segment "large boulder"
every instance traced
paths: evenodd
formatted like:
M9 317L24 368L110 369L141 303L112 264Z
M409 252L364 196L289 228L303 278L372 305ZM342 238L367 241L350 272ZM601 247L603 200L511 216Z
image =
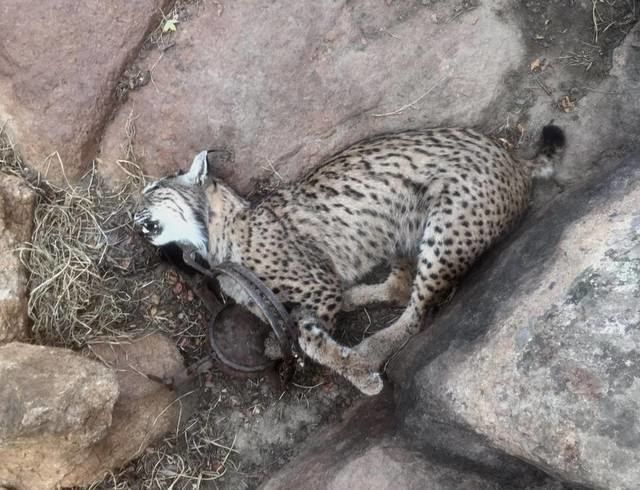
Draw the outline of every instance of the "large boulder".
M0 173L0 345L12 341L23 340L27 337L29 321L27 313L27 273L21 262L18 249L26 242L30 240L33 222L33 215L36 198L35 194L21 178Z
M296 458L262 484L261 490L273 490L289 488L305 488L311 490L341 490L345 489L390 490L395 489L412 490L431 489L436 490L479 489L494 490L504 488L497 480L479 474L451 458L436 457L411 449L404 439L396 435L393 414L393 404L388 393L373 399L367 400L354 407L344 416L344 420L310 440ZM520 474L521 482L531 483L530 476L525 467ZM538 488L532 484L529 488Z
M117 163L133 149L146 174L160 176L185 167L196 152L204 148L225 147L235 152L235 161L225 163L218 172L238 189L246 193L257 178L293 179L317 165L323 158L365 136L400 128L452 123L470 125L490 121L495 125L495 104L503 78L520 63L523 52L517 27L502 20L493 5L482 1L467 13L461 5L448 2L402 2L327 0L308 2L289 0L257 5L251 0L224 2L224 9L204 3L192 9L191 18L179 24L172 47L138 62L142 68L152 70L153 83L132 94L108 127L102 145L100 172L115 181L127 178Z
M13 343L0 348L0 428L0 484L21 490L53 489L62 486L83 486L102 479L107 472L112 471L134 458L176 426L180 409L175 393L146 377L148 373L159 377L175 375L182 366L182 358L171 340L159 335L151 335L128 344L94 344L87 349L87 355L100 360L91 359L68 350Z
M58 184L64 183L66 178L72 181L83 174L94 157L102 128L114 109L116 85L126 66L136 55L149 30L157 25L161 8L168 4L169 0L115 0L107 2L78 2L71 0L3 0L0 4L0 30L3 40L0 49L0 126L10 133L26 162Z
M78 466L86 458L88 449L107 434L112 423L112 413L119 394L119 389L115 373L98 362L91 361L65 349L43 347L17 343L12 343L0 347L0 437L0 484L19 489L30 490L50 489L64 481L67 473Z
M403 433L411 434L414 441L429 441L434 427L443 426L476 434L493 446L530 463L564 480L598 488L634 489L640 481L640 308L640 156L634 155L590 185L564 194L539 212L530 214L514 235L485 258L464 280L450 305L441 312L429 329L413 339L392 364L390 374L395 383L399 419Z

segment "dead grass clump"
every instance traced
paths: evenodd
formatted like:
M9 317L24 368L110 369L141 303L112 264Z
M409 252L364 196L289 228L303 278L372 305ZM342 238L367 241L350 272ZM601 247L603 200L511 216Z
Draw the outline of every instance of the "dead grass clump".
M30 274L28 312L33 321L32 330L34 340L40 344L79 347L91 340L128 338L137 333L124 324L137 305L130 294L135 285L127 283L126 274L134 258L134 249L131 245L131 211L134 206L135 185L127 184L119 192L107 192L100 184L93 167L77 186L57 187L39 180L39 176L25 167L7 134L0 131L0 171L23 177L37 193L39 198L35 211L32 240L20 249L21 260Z
M13 143L9 137L4 131L4 127L0 127L0 168L5 173L23 176L24 171L24 167L21 159L19 155L15 150Z
M612 0L604 1L592 0L593 44L598 45L606 33L611 30L618 31L615 37L624 36L636 22L639 14L638 9L637 0Z
M28 312L33 321L33 332L36 342L77 347L91 339L123 336L115 327L126 321L131 310L132 298L122 284L122 278L115 272L119 269L125 272L132 258L122 245L126 244L130 220L130 195L123 193L102 195L95 184L95 173L93 169L80 185L65 189L51 188L35 211L32 241L23 249L30 256L25 264L30 273Z

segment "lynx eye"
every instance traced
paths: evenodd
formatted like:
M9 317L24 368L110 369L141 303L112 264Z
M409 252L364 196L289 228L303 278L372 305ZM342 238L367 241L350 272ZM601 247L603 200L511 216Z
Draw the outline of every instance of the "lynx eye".
M157 221L155 221L147 220L141 224L141 229L142 233L146 235L149 234L155 234L159 231L160 227Z

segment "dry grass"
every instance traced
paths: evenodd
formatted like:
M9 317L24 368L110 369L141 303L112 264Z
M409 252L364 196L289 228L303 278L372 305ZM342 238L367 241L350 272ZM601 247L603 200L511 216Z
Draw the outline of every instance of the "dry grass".
M25 167L8 136L0 132L0 171L23 177L37 193L39 197L34 214L34 226L31 241L20 248L20 256L29 274L29 290L28 313L32 321L32 334L36 343L77 348L91 342L119 342L152 331L162 331L175 338L182 335L200 338L195 320L186 318L180 322L168 317L158 305L162 294L167 288L163 277L154 273L147 267L154 254L132 229L132 213L135 208L139 188L144 182L144 176L134 170L139 168L130 162L127 182L118 190L112 191L103 186L93 166L78 184L59 187L39 180L38 176Z
M205 339L199 324L201 319L197 312L201 305L197 299L189 299L187 306L177 302L170 289L177 279L175 272L168 281L151 266L159 260L152 250L132 229L132 213L135 208L139 189L146 181L135 161L126 161L128 181L118 190L112 191L103 186L93 167L77 185L58 187L40 180L39 176L24 166L9 137L0 130L0 171L22 177L38 195L31 241L19 249L22 260L30 276L28 312L31 319L34 341L41 344L78 348L90 342L119 342L152 331L160 331L176 339L187 350L192 349L197 356Z
M35 341L42 344L80 347L90 340L101 339L114 340L138 334L125 325L135 308L136 302L126 276L133 262L135 252L131 244L132 230L130 225L135 193L134 187L127 184L117 192L106 192L101 186L93 167L77 186L59 187L39 181L38 177L24 167L8 136L3 133L0 137L0 171L22 176L38 194L39 198L35 211L32 240L20 249L21 258L30 275L28 313L33 322L32 330Z
M23 178L36 193L41 196L45 192L46 187L44 183L40 182L39 176L32 172L24 166L23 162L20 156L15 150L15 146L11 138L5 131L5 126L0 124L0 171L4 173L18 176Z
M593 55L583 50L578 53L573 51L564 56L559 57L558 59L564 60L571 66L583 66L585 71L589 71L593 65L594 61Z
M638 18L638 9L637 0L592 0L591 18L592 22L593 36L592 40L594 44L598 45L604 35L610 30L618 30L625 33L631 28Z
M120 330L132 312L133 297L123 285L123 279L117 271L127 272L133 259L133 250L126 247L131 232L130 224L131 195L124 189L118 193L104 195L96 190L94 169L80 185L64 189L51 189L36 209L32 242L23 249L30 257L25 263L30 273L29 315L33 320L33 331L36 342L69 346L80 346L93 339L106 337L113 338L134 335L139 332L124 332Z

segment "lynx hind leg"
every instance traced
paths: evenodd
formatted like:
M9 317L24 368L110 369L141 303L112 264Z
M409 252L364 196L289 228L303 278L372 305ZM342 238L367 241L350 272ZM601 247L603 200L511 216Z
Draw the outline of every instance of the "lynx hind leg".
M401 316L393 324L369 337L354 348L360 359L371 367L380 367L412 337L420 331L427 308L447 292L455 280L463 274L484 250L488 244L483 221L466 219L464 208L453 206L450 213L443 214L436 209L431 215L420 243L417 269L409 303ZM458 219L450 219L455 215Z
M342 346L319 329L307 327L305 342L314 346L313 358L322 364L329 366L348 379L365 394L374 394L382 388L371 383L373 377L379 378L378 372L384 363L414 335L420 330L422 320L427 308L435 298L444 293L456 278L465 272L486 246L482 220L468 221L465 217L465 208L452 207L451 213L441 213L439 206L434 206L430 215L419 246L418 264L409 302L402 314L393 324L369 337L353 348Z
M384 282L377 284L364 284L355 286L345 291L343 299L343 310L350 311L359 306L364 306L368 304L385 302L397 305L406 305L410 298L413 277L411 264L407 262L401 262L393 265L387 278Z

